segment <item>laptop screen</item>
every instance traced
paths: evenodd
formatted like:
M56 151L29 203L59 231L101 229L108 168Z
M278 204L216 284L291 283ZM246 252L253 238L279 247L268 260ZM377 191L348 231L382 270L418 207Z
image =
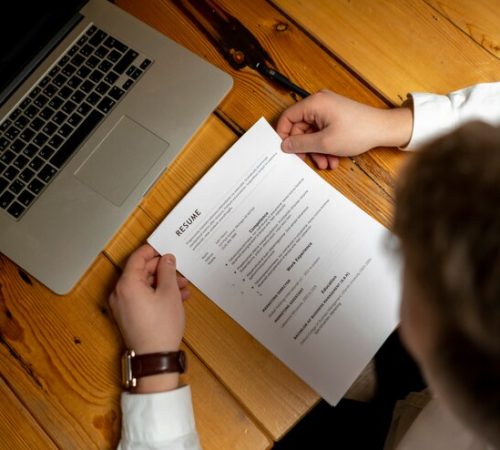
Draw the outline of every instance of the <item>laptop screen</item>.
M56 44L53 40L87 0L45 0L41 1L23 0L12 0L2 5L2 14L3 25L0 29L0 93L4 94L0 98L1 104L11 92L35 67L29 67L34 62L39 62L39 58L44 51L48 52L47 45Z

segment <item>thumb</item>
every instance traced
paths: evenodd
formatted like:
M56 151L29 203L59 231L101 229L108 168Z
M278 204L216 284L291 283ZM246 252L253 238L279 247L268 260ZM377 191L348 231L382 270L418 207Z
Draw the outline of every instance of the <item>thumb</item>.
M168 291L173 287L177 287L176 268L176 261L174 255L170 254L165 254L167 255L162 256L158 264L157 275L157 289L163 291Z
M312 152L319 153L324 153L327 151L324 147L323 142L323 133L321 130L320 132L301 134L290 136L283 140L281 147L284 152L289 153L308 153Z

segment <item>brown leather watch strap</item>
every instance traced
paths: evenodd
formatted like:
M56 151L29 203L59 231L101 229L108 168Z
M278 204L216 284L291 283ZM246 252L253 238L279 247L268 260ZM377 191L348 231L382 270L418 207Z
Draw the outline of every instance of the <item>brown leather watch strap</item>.
M184 373L186 361L184 352L182 350L177 352L164 352L136 355L131 360L132 377L136 378L163 373Z

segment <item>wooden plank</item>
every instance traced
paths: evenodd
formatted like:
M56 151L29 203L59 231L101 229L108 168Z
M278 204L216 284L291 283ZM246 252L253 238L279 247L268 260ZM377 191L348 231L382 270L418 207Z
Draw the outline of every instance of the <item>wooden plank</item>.
M82 282L66 297L57 296L26 275L21 276L16 266L4 257L0 258L0 372L39 424L58 447L67 449L94 448L115 448L120 434L120 417L119 396L121 391L119 379L119 356L123 350L120 335L107 309L107 298L116 281L118 273L107 257L100 255ZM204 448L219 449L230 443L230 448L268 448L271 442L256 426L237 402L189 349L185 347L190 361L190 369L184 380L192 386L195 411L200 419L197 424Z
M383 101L367 88L365 84L341 65L284 16L265 0L247 0L236 2L228 0L218 0L217 4L240 21L267 51L275 67L295 82L311 92L326 88L366 104L381 107L387 106ZM170 1L151 1L146 8L143 3L132 0L118 0L117 4L121 7L187 48L201 56L230 74L234 80L234 88L218 108L219 113L241 129L246 130L259 118L263 115L273 124L285 108L297 101L297 97L279 86L265 79L253 69L247 68L240 70L234 70L203 33ZM402 159L401 152L392 150L371 152L356 158L357 164L391 196L395 175Z
M0 447L8 449L54 449L58 448L45 433L43 430L10 389L3 378L0 375L0 394L2 401L0 404L0 434L2 442Z
M440 15L430 6L421 0L402 0L397 2L389 0L372 1L368 0L317 0L313 1L273 0L275 4L300 24L379 92L396 104L404 100L408 92L433 92L444 93L479 82L494 81L500 79L500 61L478 45L452 23ZM463 1L464 6L476 3ZM497 22L492 18L492 24L496 28Z
M425 2L431 6L444 17L468 35L479 45L495 57L500 58L500 30L498 26L500 22L500 11L497 3L490 0L476 0L472 2L469 0L425 0ZM490 81L497 81L498 79Z

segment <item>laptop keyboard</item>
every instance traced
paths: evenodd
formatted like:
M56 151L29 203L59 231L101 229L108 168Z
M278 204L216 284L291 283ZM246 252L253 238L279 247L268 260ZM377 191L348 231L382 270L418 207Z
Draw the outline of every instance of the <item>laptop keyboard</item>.
M35 201L89 135L150 66L152 61L95 26L90 25L30 91L25 95L0 124L0 208L18 220Z

